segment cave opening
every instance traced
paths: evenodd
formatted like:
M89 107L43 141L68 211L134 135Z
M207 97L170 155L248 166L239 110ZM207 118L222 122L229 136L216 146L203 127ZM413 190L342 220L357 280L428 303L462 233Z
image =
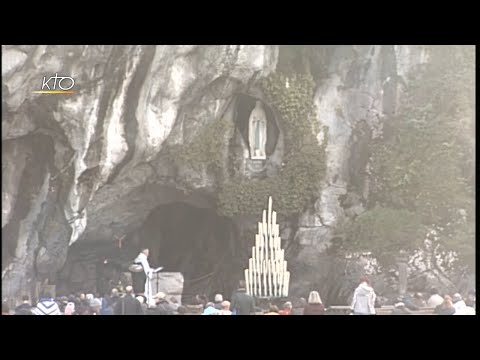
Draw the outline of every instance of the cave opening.
M241 261L238 236L234 223L230 218L219 216L214 209L197 207L185 202L175 202L167 204L160 205L151 212L136 233L141 247L148 247L150 251L149 262L152 267L164 266L163 272L182 272L184 279L184 286L182 298L182 302L191 303L196 294L204 294L211 298L217 293L223 294L225 298L229 298L234 290L244 265Z

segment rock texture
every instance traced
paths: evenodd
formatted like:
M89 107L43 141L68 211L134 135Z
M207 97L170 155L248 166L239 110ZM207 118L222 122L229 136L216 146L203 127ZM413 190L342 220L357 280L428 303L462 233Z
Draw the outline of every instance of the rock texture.
M329 74L319 87L315 99L319 124L328 126L327 164L327 173L325 181L314 205L300 217L296 234L296 239L300 246L295 260L299 263L297 272L292 270L292 292L298 291L319 282L319 278L324 278L333 265L331 259L322 254L330 244L335 235L335 230L344 220L346 216L353 217L364 211L363 205L368 196L368 183L365 172L369 157L368 146L369 140L381 134L383 122L387 117L395 112L401 92L405 84L406 75L428 60L424 46L395 46L379 45L365 46L336 46L329 64ZM326 294L328 286L321 286ZM344 281L349 293L348 282ZM318 139L322 139L323 135L319 134Z
M36 281L54 281L60 269L78 283L94 281L94 263L102 258L98 254L92 258L88 266L79 262L82 256L68 254L73 245L111 243L116 237L136 230L154 209L163 204L181 201L200 208L214 208L217 177L206 169L193 169L186 166L172 166L163 152L167 145L187 146L197 133L216 120L224 118L233 125L234 111L231 106L232 100L238 93L260 96L255 85L257 80L275 71L279 52L278 46L244 45L207 46L58 46L2 46L2 293L6 296L17 296L30 292ZM384 119L395 112L409 73L429 60L428 48L421 46L333 46L327 73L319 84L315 98L319 124L328 126L327 174L318 196L307 210L287 226L282 224L282 236L287 242L287 258L292 267L291 295L306 296L313 287L327 289L337 299L344 290L329 286L346 271L343 261L329 258L325 251L335 238L335 229L348 217L353 217L364 211L364 203L368 196L368 182L365 173L368 162L368 142L381 133ZM74 78L74 95L54 95L34 94L42 86L42 79L56 74ZM272 157L276 165L281 164L282 132ZM227 171L229 154L225 152L223 172ZM234 144L240 154L245 151L245 145ZM275 175L274 166L266 170L267 176ZM243 219L234 219L238 225Z
M139 225L153 208L163 203L186 199L180 183L187 183L191 189L207 187L213 180L197 174L197 179L189 178L187 169L177 169L176 177L157 159L167 138L169 142L181 144L204 126L221 116L233 94L251 83L255 78L265 76L275 69L278 52L277 46L244 46L240 45L210 46L40 46L4 46L2 53L2 86L3 90L2 139L4 174L2 178L2 231L7 243L2 252L2 290L7 296L29 291L27 284L46 272L55 273L64 264L68 247L79 240L110 241L114 235L127 233ZM75 78L74 96L33 94L41 88L43 77L56 74Z

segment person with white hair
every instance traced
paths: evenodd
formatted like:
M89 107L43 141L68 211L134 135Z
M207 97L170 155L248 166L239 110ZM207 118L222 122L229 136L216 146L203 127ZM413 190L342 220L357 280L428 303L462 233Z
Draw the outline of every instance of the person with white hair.
M409 315L411 314L409 310L407 308L404 302L399 302L394 305L394 308L390 314L391 315Z
M311 291L308 298L308 302L304 309L303 315L324 315L325 311L325 308L320 297L319 293L316 291Z
M90 313L92 315L100 315L101 308L101 304L102 305L100 300L96 298L94 298L89 301Z
M455 312L454 315L475 315L475 311L476 310L471 307L467 306L461 295L459 293L455 293L452 298L453 306L455 308Z
M231 312L230 307L231 303L229 301L225 300L222 303L222 308L219 312L218 315L232 315L232 310Z
M167 295L163 292L159 292L153 296L153 298L155 302L155 306L148 309L148 313L152 315L174 315L174 310L172 306L170 304L167 299Z

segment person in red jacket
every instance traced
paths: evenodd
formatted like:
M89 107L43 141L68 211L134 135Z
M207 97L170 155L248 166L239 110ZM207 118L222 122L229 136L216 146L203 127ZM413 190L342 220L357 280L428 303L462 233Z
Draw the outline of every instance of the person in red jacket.
M309 295L308 302L304 309L304 314L302 315L324 315L325 311L325 308L321 300L319 293L316 291L311 291Z
M285 304L283 306L284 309L278 313L281 315L291 315L292 309L293 307L291 302L289 301L287 302L285 302Z

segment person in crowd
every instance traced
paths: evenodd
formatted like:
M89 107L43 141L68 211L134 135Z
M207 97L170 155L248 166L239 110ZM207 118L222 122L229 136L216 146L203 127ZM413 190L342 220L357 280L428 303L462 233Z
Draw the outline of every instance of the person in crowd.
M105 296L101 298L101 306L100 315L114 315L114 306L115 304L112 296Z
M218 315L232 315L232 311L230 309L231 303L229 301L225 300L222 303L222 308L223 309L219 310Z
M22 304L21 304L15 308L15 315L33 315L32 310L32 305L30 304L29 297L26 295L25 294L22 298Z
M187 311L186 307L185 307L181 305L178 308L178 315L184 315L188 312Z
M68 298L66 296L62 296L56 301L61 313L63 314L65 310L66 305L68 304Z
M10 308L6 301L2 302L2 315L10 315Z
M133 287L128 285L125 289L126 293L116 304L114 310L114 315L142 315L143 311L142 307L140 303L133 295Z
M236 315L249 315L254 314L255 310L255 302L254 297L246 293L246 284L244 280L240 280L238 289L233 293L231 300L231 307Z
M443 303L444 299L441 295L440 297L438 290L436 288L432 288L430 292L430 296L427 302L428 307L435 308Z
M155 302L155 306L153 307L148 308L147 313L151 315L173 315L174 313L173 309L170 305L168 301L164 292L158 292L153 298Z
M288 301L284 303L283 308L284 309L279 312L280 315L291 315L292 313L292 309L293 307L291 302L289 301Z
M390 314L391 315L411 315L411 313L404 303L403 302L399 302L394 305L394 308Z
M61 315L61 313L58 304L57 304L49 293L45 293L40 299L36 306L31 312L35 315Z
M202 314L203 315L218 315L221 309L220 310L216 308L214 303L212 302L208 302Z
M223 297L222 294L216 294L214 298L214 305L217 310L221 310L222 308Z
M473 307L467 306L461 295L457 293L453 295L452 300L455 311L454 315L475 315L475 310Z
M466 305L475 309L476 296L475 291L476 290L470 290L467 295L466 304Z
M73 302L68 302L65 308L64 315L75 315L75 303Z
M436 307L434 311L435 314L440 315L451 315L455 314L455 308L453 304L452 299L449 295L445 295L443 299L443 302Z
M101 309L102 305L101 301L97 298L92 298L89 303L91 315L100 315L101 313Z
M304 309L303 315L324 315L325 311L325 308L320 297L319 293L316 291L311 291L308 298L308 302Z
M406 309L407 308L409 310L414 311L418 310L418 306L413 302L414 298L408 293L402 296L400 300L398 301L403 303Z
M275 304L270 304L269 306L269 310L263 315L279 315L279 310L278 306L274 305Z
M178 309L180 306L180 305L175 297L176 296L171 296L169 300L168 298L167 301L169 301L169 305L173 312L173 315L178 315Z
M360 283L356 289L355 289L351 306L354 314L357 315L375 315L375 305L376 295L374 290L371 286L368 277L364 276L360 279Z
M303 315L304 309L307 304L307 300L304 298L302 297L295 302L296 305L295 306L292 310L292 315Z
M418 308L427 307L427 303L426 302L423 298L423 294L418 292L414 294L414 297L412 301L414 305Z
M142 313L145 314L146 314L148 307L146 303L145 302L145 296L141 295L139 295L135 298L140 302L142 309Z

